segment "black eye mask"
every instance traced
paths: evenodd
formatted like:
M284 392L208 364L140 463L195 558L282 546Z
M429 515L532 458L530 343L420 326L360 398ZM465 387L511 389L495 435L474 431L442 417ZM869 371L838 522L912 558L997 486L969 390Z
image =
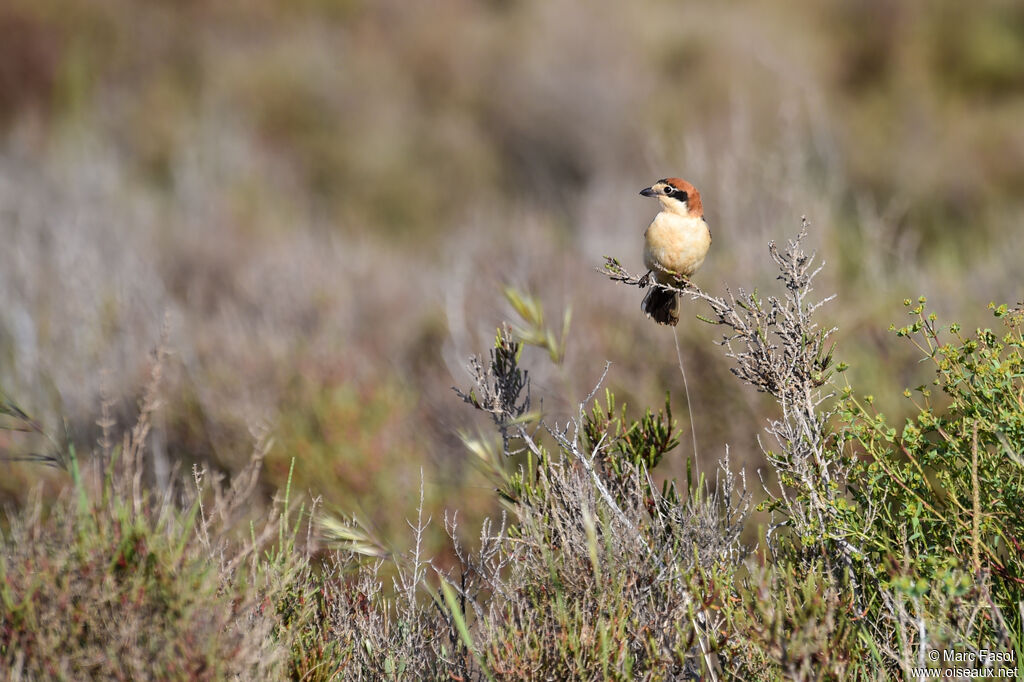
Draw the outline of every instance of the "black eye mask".
M682 202L688 202L688 194L686 191L676 188L668 187L666 192L667 196L671 196Z

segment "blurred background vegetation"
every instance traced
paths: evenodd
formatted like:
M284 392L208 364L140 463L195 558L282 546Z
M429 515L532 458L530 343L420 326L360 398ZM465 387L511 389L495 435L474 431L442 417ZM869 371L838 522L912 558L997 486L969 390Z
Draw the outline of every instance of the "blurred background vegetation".
M386 0L6 0L0 7L0 386L27 411L86 451L95 447L103 400L127 422L146 378L150 352L166 329L171 356L163 405L154 428L154 480L165 480L175 463L207 462L230 474L245 462L254 430L269 427L276 438L263 472L267 494L282 485L294 456L298 487L371 521L383 537L403 537L424 476L427 511L457 508L470 521L491 510L495 496L457 436L475 425L450 386L467 384L464 359L489 347L496 325L515 316L501 289L508 284L538 297L558 335L564 310L573 309L564 362L553 366L533 347L534 387L550 417L571 409L612 361L607 384L638 413L671 392L677 418L687 421L671 334L641 317L640 292L613 285L593 270L608 254L639 271L642 232L656 208L636 193L657 178L679 174L701 189L715 242L697 281L705 290L773 285L765 244L796 235L803 214L813 223L809 242L827 263L819 292L839 294L822 317L840 326L838 351L857 390L893 397L931 377L885 330L902 316L902 299L926 294L943 319L958 318L969 328L988 319L985 303L1019 301L1024 233L1024 5L1013 0L902 2L895 0L695 3L558 0L439 0L425 4ZM694 303L680 326L701 453L710 465L730 444L733 460L756 467L762 458L755 438L772 406L731 379L713 328L698 321ZM2 502L21 502L33 481L66 482L36 467L5 464L0 479ZM663 466L681 474L689 449L686 438ZM0 433L0 447L15 452L37 446ZM880 405L898 418L905 404Z

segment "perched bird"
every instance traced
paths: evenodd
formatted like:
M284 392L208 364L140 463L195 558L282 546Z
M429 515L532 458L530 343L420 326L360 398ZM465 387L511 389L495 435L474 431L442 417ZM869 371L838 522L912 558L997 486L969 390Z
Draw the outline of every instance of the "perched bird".
M702 265L711 244L711 233L704 219L700 194L692 184L679 178L666 178L639 192L641 196L658 198L662 208L645 231L644 263L649 271L642 280L645 284L652 273L658 283L675 286L677 277L689 277ZM679 319L678 300L675 292L655 286L649 290L642 303L643 312L660 324L676 325Z

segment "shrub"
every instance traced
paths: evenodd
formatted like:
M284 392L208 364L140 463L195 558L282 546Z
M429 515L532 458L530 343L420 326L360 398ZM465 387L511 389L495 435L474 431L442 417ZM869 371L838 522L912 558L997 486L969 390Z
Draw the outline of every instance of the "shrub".
M298 526L288 526L287 494L283 514L272 513L257 525L253 519L244 535L240 532L269 442L261 437L249 464L227 487L203 469L195 469L191 487L174 479L160 492L144 482L143 470L152 415L156 408L162 356L153 366L153 379L140 406L139 419L115 447L110 422L105 419L102 446L90 463L82 465L74 449L63 449L53 440L54 450L33 457L66 469L72 480L62 496L45 502L38 493L25 509L6 513L7 530L0 540L0 666L11 679L152 679L173 680L266 679L282 676L287 669L293 630L305 619L306 562L294 543ZM36 431L41 429L13 404L5 401L3 413L14 420L7 428Z
M438 567L418 554L392 557L404 576L393 584L397 607L360 571L358 598L351 597L351 582L334 581L332 629L354 655L345 673L358 678L407 675L467 679L883 679L912 675L931 650L1020 652L1019 521L1021 427L1020 317L998 308L1010 327L1001 340L988 331L943 347L932 319L923 317L899 334L924 334L921 347L935 362L948 405L921 405L921 417L898 434L834 378L832 329L818 324L816 314L829 299L813 299L814 259L801 248L806 230L784 248L768 247L783 282L779 297L739 291L716 297L683 280L674 289L709 306L708 321L725 329L721 341L739 379L774 398L780 412L767 423L769 475L761 478L770 523L754 548L742 543L751 497L742 474L730 470L727 450L714 481L654 484L650 471L679 441L669 406L632 419L610 391L594 401L605 376L565 422L557 423L535 408L528 371L522 368L523 342L542 347L557 362L564 344L543 329L540 307L517 306L527 326L499 329L488 359L471 359L472 388L457 391L465 402L490 417L496 437L464 435L465 443L487 470L507 510L499 522L485 522L475 551L462 545L454 516L445 520L458 559L454 568ZM385 555L381 543L352 523L334 526L334 537L355 553ZM632 284L643 283L611 258L605 268L612 279ZM416 586L430 601L416 602ZM413 528L422 534L422 515Z
M748 545L752 494L724 451L713 479L655 482L652 471L680 441L670 404L633 416L604 385L609 366L567 419L553 420L533 394L523 345L538 346L556 364L565 356L568 315L560 337L546 330L539 302L512 290L505 292L525 324L500 328L488 356L470 359L471 387L456 393L490 419L494 434L462 434L505 506L500 519L484 521L475 547L467 546L454 512L443 519L454 557L445 563L427 556L424 482L410 551L397 552L358 520L318 515L318 537L296 544L305 512L290 516L290 476L282 505L243 535L237 531L268 445L261 437L248 468L227 487L199 469L190 488L177 483L160 492L145 482L143 462L160 372L159 357L136 424L114 448L109 418L93 462L81 466L74 450L57 444L29 458L68 470L72 483L63 497L11 513L0 553L0 658L13 677L116 677L176 679L597 679L878 680L917 676L935 651L1022 653L1024 452L1024 310L992 306L1005 330L941 331L920 300L896 335L913 342L936 371L931 385L906 392L919 414L898 429L873 409L873 399L838 384L830 329L815 319L827 299L813 298L814 257L802 249L806 230L784 247L768 246L783 286L780 296L737 290L717 297L682 279L670 288L707 306L738 379L773 398L779 411L767 424L762 504L771 522ZM6 426L46 435L22 410L4 401ZM605 269L612 280L645 284L610 258ZM336 550L314 563L312 551L320 538ZM980 659L961 667L994 667Z
M882 679L928 665L928 650L1016 652L1019 661L1022 643L1021 502L1023 496L1021 421L1024 417L1024 375L1021 371L1021 313L1002 306L994 309L1008 326L1003 337L985 329L966 339L955 324L949 328L956 343L942 343L934 316L924 316L924 299L911 312L917 319L896 333L912 340L937 370L933 385L940 386L948 404L932 405L928 388L920 387L919 415L898 433L881 414L871 413L872 397L856 398L851 388L833 386L831 329L819 327L813 316L828 299L812 300L813 258L801 249L806 229L784 250L768 247L786 291L782 298L741 291L716 298L687 281L678 281L675 291L708 304L712 315L705 320L726 328L721 341L739 379L776 399L781 417L770 419L766 430L777 446L764 452L777 484L762 483L766 499L759 507L773 514L763 542L770 564L740 576L723 612L731 634L722 658L723 668L741 679L811 678ZM642 283L610 258L605 267L610 278L632 284Z
M917 415L898 428L873 408L871 395L859 397L848 388L842 401L840 434L854 468L850 473L849 492L860 515L843 517L851 523L843 529L857 546L865 593L862 604L872 616L877 639L896 642L904 636L897 631L917 625L917 642L904 641L902 653L948 645L964 649L1019 650L1024 637L1020 604L1024 591L1024 464L1024 359L1024 312L991 306L1004 327L1001 334L985 328L965 335L955 323L945 332L938 327L935 314L926 314L923 296L915 305L905 300L914 321L893 331L915 345L936 371L932 381L904 394L916 407Z

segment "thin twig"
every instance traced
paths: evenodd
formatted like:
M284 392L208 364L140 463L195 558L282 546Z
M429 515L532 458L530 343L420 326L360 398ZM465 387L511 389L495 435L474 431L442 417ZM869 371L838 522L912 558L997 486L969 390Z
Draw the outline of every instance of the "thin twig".
M700 466L700 461L698 456L698 452L696 432L696 425L693 416L692 405L688 388L688 384L683 362L678 335L678 328L673 326L673 337L680 371L683 381L686 400L693 447L693 461L699 480Z

